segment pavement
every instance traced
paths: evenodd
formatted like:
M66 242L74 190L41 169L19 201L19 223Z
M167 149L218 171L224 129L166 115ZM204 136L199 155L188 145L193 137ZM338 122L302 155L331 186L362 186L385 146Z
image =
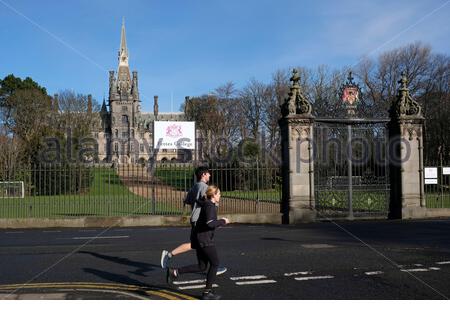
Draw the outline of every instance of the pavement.
M217 246L221 263L229 269L226 273L217 277L215 289L225 299L284 299L448 299L450 295L450 219L436 220L404 221L371 221L325 222L300 225L244 225L232 224L216 231ZM189 227L144 227L146 228L0 230L0 299L163 299L178 300L199 299L206 280L204 274L182 275L170 286L165 281L165 271L160 266L160 250L173 248L189 239ZM171 266L190 264L196 261L194 251L170 259Z

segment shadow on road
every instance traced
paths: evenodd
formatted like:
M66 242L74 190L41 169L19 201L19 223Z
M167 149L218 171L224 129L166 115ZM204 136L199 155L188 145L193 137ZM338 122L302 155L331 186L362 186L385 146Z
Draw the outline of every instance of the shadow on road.
M126 258L111 256L106 255L94 252L86 251L81 251L78 253L88 254L97 258L116 263L137 268L135 271L128 271L131 273L140 276L144 276L148 273L156 270L161 271L161 266L148 263L140 262L131 260Z

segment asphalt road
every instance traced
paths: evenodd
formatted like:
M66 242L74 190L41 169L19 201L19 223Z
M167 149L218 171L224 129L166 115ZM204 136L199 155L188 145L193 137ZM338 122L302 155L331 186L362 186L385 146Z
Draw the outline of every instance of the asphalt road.
M230 225L217 231L216 236L221 264L228 268L228 272L218 277L216 290L226 299L447 299L450 295L450 220L431 220L427 221L381 221L318 223L295 226L253 225ZM112 228L99 229L0 230L0 299L15 299L185 299L200 297L205 276L197 274L181 276L174 285L166 285L165 272L159 267L161 249L170 249L187 240L189 235L189 228ZM178 266L195 262L195 252L190 252L172 259L170 264Z

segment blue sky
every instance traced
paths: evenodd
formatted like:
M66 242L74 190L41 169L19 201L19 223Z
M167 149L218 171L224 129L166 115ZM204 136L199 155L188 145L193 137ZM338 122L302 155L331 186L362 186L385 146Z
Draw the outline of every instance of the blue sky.
M375 57L381 52L418 40L431 45L435 52L450 54L450 0L406 1L371 1L351 0L337 1L239 0L216 1L212 0L175 1L120 1L110 0L50 1L0 0L0 35L2 42L0 53L0 78L12 73L21 77L29 76L47 88L50 94L63 89L71 89L81 93L90 93L99 101L108 94L108 70L116 70L122 18L125 18L131 70L138 70L143 111L152 111L153 95L160 96L160 110L164 112L178 111L186 95L192 96L208 93L220 85L232 80L240 88L253 77L262 81L269 81L274 70L296 66L314 67L324 64L337 68L355 64L364 55Z

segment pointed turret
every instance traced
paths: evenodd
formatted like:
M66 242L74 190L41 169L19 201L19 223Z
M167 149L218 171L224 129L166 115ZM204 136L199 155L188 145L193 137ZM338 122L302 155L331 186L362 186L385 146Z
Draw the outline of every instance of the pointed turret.
M106 104L105 99L104 97L103 100L101 109L101 113L106 114L107 112Z

